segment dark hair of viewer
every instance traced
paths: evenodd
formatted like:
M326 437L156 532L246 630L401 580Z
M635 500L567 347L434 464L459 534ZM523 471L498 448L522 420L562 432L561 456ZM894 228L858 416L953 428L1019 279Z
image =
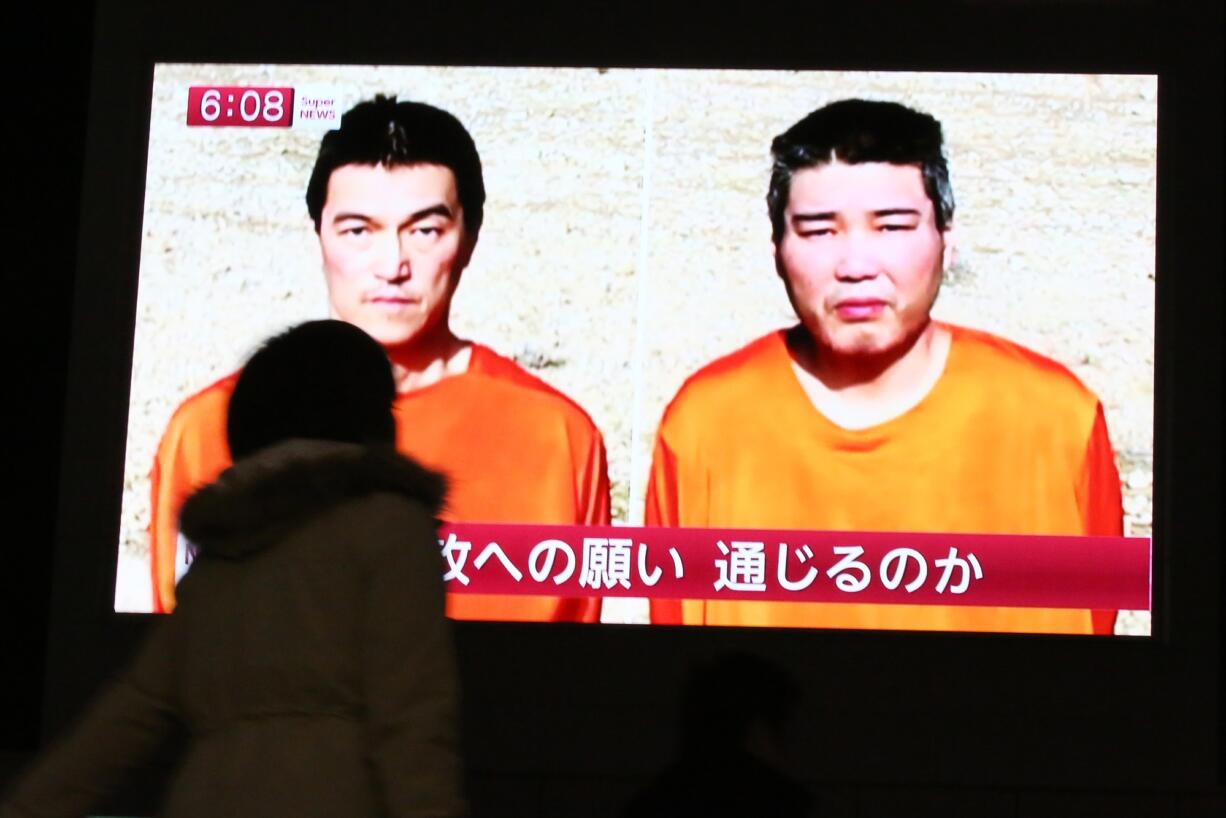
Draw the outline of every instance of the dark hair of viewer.
M398 102L395 97L379 95L373 99L359 103L342 116L340 127L324 134L307 189L305 202L318 233L331 174L340 167L351 164L391 168L424 164L438 165L450 169L454 175L466 230L475 237L482 223L485 192L480 159L473 138L456 117L445 111L420 102Z
M320 439L371 445L394 445L396 428L391 406L397 394L389 360L379 344L359 328L337 319L306 322L268 340L243 367L228 406L227 435L232 457L237 460L273 444L295 438Z
M893 102L848 99L832 103L812 112L773 140L771 150L773 163L767 198L774 242L778 243L784 234L785 224L784 214L788 203L792 176L795 171L838 161L846 164L881 163L916 166L920 169L926 194L933 204L937 230L946 230L953 220L954 200L944 150L941 124L934 117Z

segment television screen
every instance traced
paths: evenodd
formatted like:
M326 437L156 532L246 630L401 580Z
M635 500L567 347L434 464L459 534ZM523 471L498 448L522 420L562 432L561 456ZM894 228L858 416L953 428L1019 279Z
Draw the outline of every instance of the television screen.
M1153 458L1157 77L1125 75L201 64L160 64L154 67L115 606L118 612L168 611L195 549L176 524L183 499L229 466L224 410L237 371L264 339L300 321L331 316L353 321L383 342L399 368L398 447L453 480L440 542L450 615L458 619L1149 635ZM412 121L402 125L408 159L343 161L308 192L324 138L360 103L377 112L380 95L448 111L476 145L485 197L480 220L470 175L420 146ZM407 351L441 317L457 353L414 369ZM450 229L461 247L439 263L435 242Z

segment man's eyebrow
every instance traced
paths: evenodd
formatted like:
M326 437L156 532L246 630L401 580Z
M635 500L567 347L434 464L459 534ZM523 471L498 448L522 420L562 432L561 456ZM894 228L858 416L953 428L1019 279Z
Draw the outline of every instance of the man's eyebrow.
M450 208L444 202L415 211L409 216L405 223L412 223L433 216L438 215L450 218L454 216ZM374 217L362 212L341 212L333 214L331 222L336 223L350 219L365 221L376 221Z
M818 221L830 221L836 219L836 213L833 211L822 211L811 213L796 213L792 214L792 221L797 223L801 222Z
M440 203L435 205L419 210L410 215L407 221L409 223L415 222L435 215L451 218L455 216L452 211L445 203Z
M837 215L836 211L819 211L810 213L794 213L791 218L797 223L816 221L831 221L836 219ZM918 208L897 207L895 208L885 208L872 211L872 215L877 218L895 216L922 216L922 212Z
M347 220L354 219L365 221L371 221L372 217L366 214L358 212L337 212L332 215L331 222L336 223Z

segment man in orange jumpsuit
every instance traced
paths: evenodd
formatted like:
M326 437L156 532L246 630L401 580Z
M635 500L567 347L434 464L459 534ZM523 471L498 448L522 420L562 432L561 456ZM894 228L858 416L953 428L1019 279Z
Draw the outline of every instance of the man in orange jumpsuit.
M381 97L359 104L343 116L340 128L324 135L305 199L317 232L332 315L359 326L383 345L393 364L399 395L395 404L398 449L451 479L445 518L454 521L608 524L610 509L606 454L601 434L581 406L487 346L455 336L449 322L452 297L475 246L482 222L485 194L480 160L471 136L453 115L428 105ZM178 534L178 509L195 489L214 480L231 462L225 436L226 407L238 375L233 373L188 399L176 410L160 442L152 472L151 556L155 611L173 610L175 582L190 562L190 547ZM542 621L597 621L599 599L449 594L446 610L452 618Z
M772 142L773 171L767 201L773 227L774 262L801 323L759 339L691 375L667 408L658 431L644 515L647 525L842 530L1121 535L1122 509L1119 479L1100 401L1064 366L999 337L930 320L930 312L952 254L953 203L940 124L932 117L895 103L843 100L814 111ZM654 600L652 622L800 627L1110 633L1115 612L1090 610L684 600Z

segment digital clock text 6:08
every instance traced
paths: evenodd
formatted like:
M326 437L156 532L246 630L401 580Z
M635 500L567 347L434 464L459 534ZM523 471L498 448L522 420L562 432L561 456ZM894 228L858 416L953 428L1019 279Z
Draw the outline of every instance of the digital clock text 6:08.
M235 111L244 122L254 122L262 118L268 122L278 122L285 116L285 94L279 89L248 89L244 90L237 98L237 107L234 93L227 93L224 98L221 89L208 89L201 97L199 112L202 119L208 122L215 122L224 115L226 119L233 119Z

